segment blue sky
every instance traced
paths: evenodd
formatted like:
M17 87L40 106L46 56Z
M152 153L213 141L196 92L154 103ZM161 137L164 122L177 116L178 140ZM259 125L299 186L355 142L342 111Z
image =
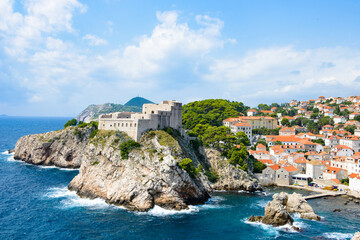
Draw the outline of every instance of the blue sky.
M156 102L166 99L175 99L184 102L209 98L223 98L255 106L259 103L285 102L294 99L304 100L321 96L338 96L359 95L360 83L360 1L202 1L181 1L69 0L24 0L18 1L0 0L0 114L44 116L74 116L90 104L99 104L108 102L123 103L135 96L141 96Z

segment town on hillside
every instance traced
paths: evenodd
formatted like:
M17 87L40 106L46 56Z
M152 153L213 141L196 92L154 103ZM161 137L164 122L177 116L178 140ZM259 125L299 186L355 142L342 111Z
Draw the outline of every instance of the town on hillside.
M289 103L281 104L259 104L257 108L248 110L246 116L240 116L236 118L230 118L223 120L223 125L229 127L233 133L245 132L252 145L248 153L267 166L262 172L257 175L263 185L270 185L274 184L284 186L293 185L323 187L338 190L343 190L360 191L360 96L340 97L321 97L307 101L293 100Z

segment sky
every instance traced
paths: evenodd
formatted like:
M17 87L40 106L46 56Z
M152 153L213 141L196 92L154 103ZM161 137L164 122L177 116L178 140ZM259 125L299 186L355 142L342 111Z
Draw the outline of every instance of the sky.
M342 97L360 94L360 1L306 0L279 1L257 0L246 1L236 0L177 1L171 0L23 0L0 0L0 114L23 116L75 116L90 104L115 103L123 104L133 97L140 96L155 102L166 100L178 100L184 103L211 98L221 98L233 101L241 101L250 106L256 106L260 103L288 102L293 99L306 100L324 96Z

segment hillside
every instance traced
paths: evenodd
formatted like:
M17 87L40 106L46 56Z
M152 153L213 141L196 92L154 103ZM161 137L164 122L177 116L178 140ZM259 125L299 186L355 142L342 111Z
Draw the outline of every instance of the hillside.
M143 104L150 103L154 103L152 102L151 101L141 97L135 97L133 98L123 105L126 106L134 106L142 108Z
M140 97L135 97L130 100L124 105L120 104L108 103L96 105L95 104L91 105L90 105L85 109L76 117L77 121L89 122L92 120L97 119L100 114L115 112L127 111L130 112L141 112L142 110L142 104L147 103L152 103L151 101Z

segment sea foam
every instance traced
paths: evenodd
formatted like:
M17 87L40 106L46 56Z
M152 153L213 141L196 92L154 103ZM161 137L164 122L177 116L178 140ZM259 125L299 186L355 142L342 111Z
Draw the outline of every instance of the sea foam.
M73 191L68 190L67 187L53 187L55 188L50 188L48 192L45 195L46 198L53 199L61 199L60 204L61 202L61 204L60 208L69 209L69 208L80 207L84 207L90 209L98 209L115 208L119 208L117 207L106 203L105 200L98 198L94 199L82 198L80 197Z
M343 233L335 232L332 232L328 233L324 233L323 236L329 239L343 240L352 238L354 234L352 233Z

